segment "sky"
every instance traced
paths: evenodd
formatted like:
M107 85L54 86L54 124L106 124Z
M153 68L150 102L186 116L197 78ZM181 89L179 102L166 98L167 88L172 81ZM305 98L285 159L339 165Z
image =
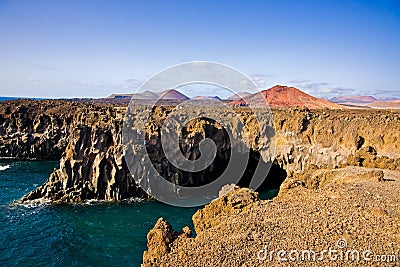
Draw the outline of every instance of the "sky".
M173 65L194 61L210 61L225 64L240 71L252 79L261 91L277 84L292 86L318 97L329 98L340 95L372 95L378 97L400 97L400 2L395 0L370 1L340 0L312 1L217 1L213 0L183 1L168 0L160 1L144 1L60 0L10 1L0 0L0 96L54 97L104 97L114 93L134 93L142 83L158 72Z

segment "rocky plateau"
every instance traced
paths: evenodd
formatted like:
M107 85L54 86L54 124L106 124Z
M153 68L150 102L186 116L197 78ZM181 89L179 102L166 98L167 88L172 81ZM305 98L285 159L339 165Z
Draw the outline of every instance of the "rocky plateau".
M239 184L246 187L251 179L255 162L271 160L271 155L265 152L275 147L272 169L265 179L264 187L280 187L278 196L271 200L260 200L255 192L245 188L227 187L216 200L193 215L195 238L188 227L176 232L164 219L160 219L148 235L148 250L144 253L143 266L280 266L312 265L316 262L287 262L260 260L256 254L267 247L276 250L304 249L311 248L319 251L335 245L336 240L344 239L349 249L370 249L377 253L398 253L400 249L400 212L399 208L400 178L400 110L306 108L296 107L286 108L272 107L273 116L257 125L253 112L247 107L235 107L234 110L242 122L249 138L241 141L251 149L250 160ZM0 103L0 157L6 158L59 160L60 164L45 183L21 198L20 203L42 202L59 203L73 203L91 200L119 201L128 200L133 197L146 197L146 193L139 188L135 178L146 178L146 172L131 174L127 166L122 134L127 106L122 103L103 103L54 100L15 100ZM189 121L182 130L179 146L182 153L187 158L196 159L200 156L199 143L203 138L211 138L217 146L216 159L208 169L194 174L175 169L166 159L161 143L161 129L165 120L173 110L173 106L158 106L151 109L146 106L129 106L130 117L134 119L131 126L136 130L135 120L146 121L144 144L157 171L166 179L178 185L195 186L209 183L213 178L213 173L220 173L229 157L232 142L226 140L222 124L217 121L204 119L201 115L203 107L193 107L191 112L198 114L200 118ZM211 107L208 112L215 117L220 116L221 110L217 107ZM340 266L344 264L325 259L321 265ZM271 147L263 147L263 137L271 141ZM371 266L382 265L371 261L364 264ZM348 261L345 266L359 266L354 262ZM148 110L151 115L147 118L142 118ZM266 136L260 135L261 131L267 131ZM235 124L235 132L239 127Z
M123 121L126 111L126 106L70 102L50 100L20 100L3 102L0 106L0 156L27 159L51 159L60 160L60 167L53 172L45 184L22 198L22 202L37 200L56 202L76 202L92 199L115 201L144 195L137 186L126 165L122 140ZM399 132L400 128L400 112L391 110L345 110L294 108L287 109L273 109L273 122L274 129L271 134L276 146L273 168L265 182L279 186L285 178L311 170L325 168L333 169L353 166L399 170L400 152ZM163 159L162 148L160 144L160 129L164 120L173 107L156 107L146 127L147 147L150 154L159 156L159 168L165 178L175 183L193 185L209 182L210 169L192 176L173 169ZM181 148L184 155L196 158L199 154L199 146L186 146L187 143L200 141L205 137L213 137L218 149L216 167L228 159L229 143L222 137L217 123L194 119L187 127ZM257 126L248 108L236 108L237 112L249 131L250 137L248 145L252 150L251 156L256 160L263 157L263 150L259 145ZM140 106L130 112L133 117L141 117L145 108ZM244 175L244 186L251 175L251 165ZM274 177L274 170L286 174L285 177ZM220 112L216 107L209 112Z

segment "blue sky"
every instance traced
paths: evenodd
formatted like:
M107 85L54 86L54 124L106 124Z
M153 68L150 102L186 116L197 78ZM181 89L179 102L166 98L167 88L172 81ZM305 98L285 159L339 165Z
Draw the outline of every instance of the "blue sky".
M219 62L234 67L252 78L262 90L277 84L291 85L319 97L359 94L381 97L389 96L400 97L400 5L398 1L347 1L343 0L311 1L96 1L61 0L53 1L0 1L0 95L8 96L63 97L102 97L114 93L126 93L135 92L140 83L159 71L172 65L195 60Z

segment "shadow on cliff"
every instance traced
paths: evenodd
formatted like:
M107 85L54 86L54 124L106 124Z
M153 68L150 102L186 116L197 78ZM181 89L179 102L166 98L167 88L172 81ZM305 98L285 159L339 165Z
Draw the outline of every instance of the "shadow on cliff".
M172 183L188 187L196 187L208 184L219 178L225 171L230 161L237 162L247 159L245 149L249 145L241 141L236 143L236 147L243 147L243 149L237 149L233 152L233 145L227 132L219 123L212 119L206 118L197 118L188 122L183 128L179 137L179 143L180 153L186 158L192 161L199 159L201 155L199 148L200 142L206 138L212 139L217 149L213 162L206 169L196 172L190 172L181 170L173 166L168 160L164 153L164 149L170 150L173 149L173 142L161 144L161 124L154 123L153 135L146 134L146 150L153 165L161 176L168 181ZM261 169L265 169L265 176L262 180L263 182L258 190L260 192L278 189L287 176L286 171L273 162L268 174L267 169L268 163L264 162L259 151L250 147L249 158L244 173L240 179L238 185L242 187L249 187L260 162ZM275 132L273 128L266 128L268 138L273 138Z
M277 195L280 186L287 177L287 173L285 169L281 168L276 162L273 162L269 171L266 175L264 180L262 184L255 190L261 194L271 192L276 192ZM245 172L242 177L238 183L238 186L243 187L248 187L252 179L254 174L254 170L255 170L259 161L263 161L259 152L251 149L250 154L249 161ZM274 197L270 194L266 194L270 197ZM266 164L264 161L260 163Z

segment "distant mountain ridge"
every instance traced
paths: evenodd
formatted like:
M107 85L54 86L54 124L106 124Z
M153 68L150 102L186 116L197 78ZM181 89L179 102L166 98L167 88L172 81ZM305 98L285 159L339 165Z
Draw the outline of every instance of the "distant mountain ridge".
M399 109L400 107L400 99L394 97L376 98L372 96L340 96L330 99L330 101L352 108L367 108L388 109Z
M317 98L305 93L298 89L294 87L283 86L281 85L277 85L270 88L254 94L249 95L241 99L230 102L229 105L234 106L243 106L249 104L256 107L258 106L262 107L267 105L273 107L286 108L295 106L299 107L316 108L345 108L338 104L323 99Z
M332 98L331 97L330 101L336 103L371 103L377 101L378 99L372 96L340 96Z
M238 100L240 99L248 96L252 94L248 92L240 92L238 93L237 93L233 95L226 99L227 100L232 100L230 101Z
M395 101L400 100L400 98L396 97L382 97L377 99L379 100L377 101Z
M157 94L158 96L156 99L160 98L166 100L186 100L190 99L190 98L178 91L174 89L170 89L172 90L167 90L159 93Z
M162 99L169 100L187 100L190 98L175 89L169 89L171 90L167 90L160 92L156 92L146 91L142 93L126 94L113 94L107 97L109 99L122 99L129 98L141 100L156 100L160 98Z
M211 100L219 100L217 101L223 100L220 97L216 96L197 96L190 99L199 100L206 100L210 99Z
M253 94L246 92L236 93L223 101L229 101L230 106L245 106L250 104L254 107L267 105L271 107L285 108L290 107L305 107L313 109L326 108L336 109L349 108L400 108L400 99L394 97L378 98L371 96L339 96L329 99L323 99L312 96L294 87L290 87L281 85L277 85L268 89ZM141 100L155 100L159 99L184 101L190 99L189 97L174 89L161 92L156 92L146 91L142 93L130 94L112 94L106 99L121 99L128 102L130 98ZM217 96L197 96L192 98L194 100L222 100Z
M269 89L253 94L246 92L239 92L226 99L229 100L235 99L229 103L230 106L243 106L250 103L253 106L263 106L267 105L273 107L278 107L283 108L295 106L313 108L344 108L343 106L333 103L326 100L314 97L303 92L297 88L278 85ZM114 94L108 97L111 98L119 98L148 99L155 100L159 98L169 100L182 100L184 101L190 99L190 98L176 90L172 89L173 90L168 90L158 93L148 91L137 94ZM218 96L197 96L191 99L198 100L206 100L208 99L221 100Z
M400 109L400 100L394 100L390 101L376 101L369 104L368 105L369 107L381 109Z

